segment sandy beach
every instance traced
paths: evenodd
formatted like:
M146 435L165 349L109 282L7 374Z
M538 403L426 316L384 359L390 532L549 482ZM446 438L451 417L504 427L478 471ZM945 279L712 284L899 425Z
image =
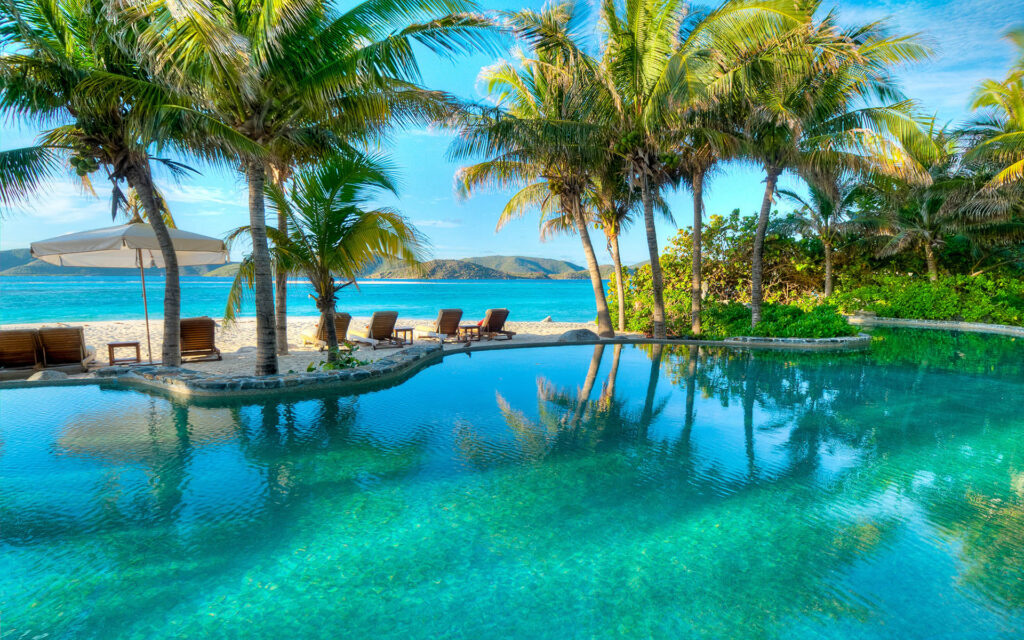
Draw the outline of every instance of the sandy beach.
M242 318L228 328L218 321L216 342L222 353L223 361L186 362L183 366L190 369L220 373L252 374L255 365L256 323L254 318ZM145 321L141 320L93 321L75 323L17 324L2 325L1 329L34 328L49 326L83 326L87 344L96 348L97 359L93 366L107 366L107 344L115 342L139 341L143 360L147 362ZM279 371L305 371L309 365L326 359L325 353L301 344L301 334L314 332L318 319L314 316L289 317L289 355L279 357ZM594 323L547 322L510 322L505 327L518 333L513 340L520 342L538 342L574 329L594 329ZM162 346L163 320L158 318L151 321L152 352L154 361L159 360ZM358 350L359 359L371 361L394 353L394 349L373 350L366 346ZM410 327L432 324L435 318L399 318L398 327ZM365 326L370 317L354 317L351 326L356 329ZM128 356L129 350L118 351L118 357Z

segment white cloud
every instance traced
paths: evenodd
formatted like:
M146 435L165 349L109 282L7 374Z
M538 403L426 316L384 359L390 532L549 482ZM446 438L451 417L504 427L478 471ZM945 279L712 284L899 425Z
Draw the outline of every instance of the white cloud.
M455 219L433 219L435 220L414 221L414 224L418 226L436 228L456 228L462 226L461 220Z
M203 209L199 210L190 210L186 212L182 212L181 215L191 217L214 217L223 216L227 213L222 209Z
M171 203L188 204L196 204L238 206L246 206L247 201L240 189L231 190L220 188L207 187L198 185L183 185L173 184L161 187L161 191L166 199Z
M991 2L948 0L931 1L879 0L871 2L844 0L839 2L841 22L849 24L866 22L888 17L894 32L901 34L918 32L923 40L935 50L932 60L905 68L899 73L907 95L920 101L925 112L938 111L941 119L961 120L969 114L969 97L979 81L988 77L1003 77L1012 59L1013 47L1001 37L1024 16L1024 0L1008 0L999 3Z
M445 128L431 125L431 126L409 129L402 132L406 135L416 137L446 137L451 135L450 131L446 130Z
M12 208L12 217L30 217L46 224L69 224L97 218L103 214L109 221L110 201L110 193L104 184L93 185L98 195L93 195L84 190L81 184L68 181L56 181L45 184L30 200Z

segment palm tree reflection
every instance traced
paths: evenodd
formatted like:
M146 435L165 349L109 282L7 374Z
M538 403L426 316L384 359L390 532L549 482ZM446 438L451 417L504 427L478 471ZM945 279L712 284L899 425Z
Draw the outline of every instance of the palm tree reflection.
M438 400L432 421L399 420L381 409L407 391L371 397L329 395L259 402L188 405L153 397L128 417L121 407L64 426L54 447L59 462L90 470L93 484L76 488L76 509L24 508L4 495L0 535L17 553L41 542L70 577L51 583L42 608L98 611L74 632L102 636L101 624L117 628L132 613L117 611L125 590L138 593L139 605L160 613L185 592L201 592L212 573L235 585L252 563L296 546L289 536L319 533L322 555L309 561L314 575L329 582L342 561L364 593L401 587L416 599L436 592L434 578L448 573L470 585L468 568L500 558L505 585L542 566L544 589L564 579L565 593L583 580L602 621L634 616L636 602L666 602L709 636L728 637L731 611L748 615L751 635L774 637L800 616L867 620L873 615L871 598L861 598L852 568L870 564L901 543L932 544L932 554L959 554L951 566L960 589L989 609L1024 609L1024 450L1018 406L1007 401L965 408L965 398L1013 398L1022 384L936 352L878 367L872 353L834 355L597 345L569 378L558 368L526 384L527 398L500 394L471 398L456 407ZM547 607L556 615L565 601L551 595L545 603L518 599L516 606ZM101 575L118 574L121 592L101 593ZM332 545L359 540L342 559ZM637 635L659 636L659 628L638 627ZM382 538L404 541L402 546L377 545ZM410 513L423 536L411 535Z
M580 450L594 450L602 446L611 446L622 438L643 439L649 426L662 412L665 403L655 404L653 388L648 393L642 411L630 410L628 402L616 396L616 384L623 345L615 345L611 361L611 366L598 397L594 399L593 394L606 349L605 345L596 344L581 386L575 391L555 384L545 376L537 377L537 419L530 419L523 411L515 409L500 392L496 392L496 404L509 430L516 440L516 459L539 460L549 456ZM470 424L462 424L457 431L457 442L462 454L478 468L488 467L507 459L502 453L482 444L484 439ZM652 362L651 383L656 386L661 355L658 360Z

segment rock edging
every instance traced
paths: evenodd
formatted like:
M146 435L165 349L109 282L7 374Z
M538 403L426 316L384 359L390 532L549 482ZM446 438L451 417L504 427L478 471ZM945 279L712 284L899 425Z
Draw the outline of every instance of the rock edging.
M323 390L353 391L399 383L423 367L442 361L443 357L480 351L596 344L661 344L671 346L685 346L843 351L854 349L869 348L871 339L869 335L822 339L739 337L716 340L625 338L602 339L588 331L588 335L573 332L572 341L563 341L556 337L544 342L517 343L513 340L484 344L476 343L457 349L443 350L441 345L420 343L363 366L341 370L292 373L263 376L211 373L175 367L124 365L101 368L92 373L92 377L62 380L17 381L0 383L0 388L110 384L154 390L187 397L226 397L256 395L270 391L276 393Z
M863 332L855 336L846 336L827 338L790 338L745 336L725 338L723 342L729 346L764 347L782 347L800 349L828 349L832 350L845 349L857 349L870 347L871 337Z
M1024 337L1024 327L1018 327L1010 325L992 324L970 322L893 318L878 317L869 315L853 315L847 317L848 323L860 326L882 326L916 328L960 331Z
M186 396L215 396L254 395L270 390L277 392L331 388L361 387L369 383L383 383L396 380L423 366L440 360L442 352L438 345L417 345L362 366L338 370L290 373L267 376L253 376L209 373L177 367L151 366L115 366L99 369L94 374L99 378L115 378L120 385L152 388Z

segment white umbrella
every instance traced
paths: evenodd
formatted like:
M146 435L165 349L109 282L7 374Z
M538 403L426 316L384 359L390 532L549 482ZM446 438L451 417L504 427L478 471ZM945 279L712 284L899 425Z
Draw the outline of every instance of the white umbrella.
M31 243L31 255L47 263L64 266L115 268L139 268L142 279L142 290L146 323L149 358L152 363L150 334L144 269L150 267L164 268L163 259L156 236L149 224L134 222L127 224L81 232L65 234L54 238ZM180 266L223 264L228 261L228 253L222 240L177 229L168 229Z

